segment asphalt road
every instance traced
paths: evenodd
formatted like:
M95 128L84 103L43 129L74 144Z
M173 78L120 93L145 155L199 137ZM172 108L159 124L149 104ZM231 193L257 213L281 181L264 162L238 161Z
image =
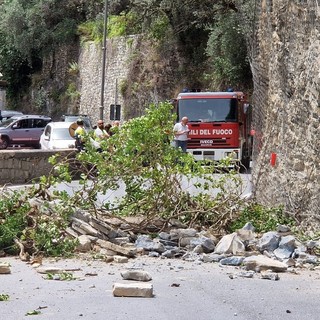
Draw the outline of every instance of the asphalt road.
M98 194L97 200L96 204L99 206L105 202L113 203L117 201L117 199L123 197L125 193L125 188L124 184L120 182L120 188L117 190L111 190L104 194ZM234 193L238 194L245 197L251 194L252 189L251 178L251 174L241 174L242 184L236 191L234 188L234 184L230 183L230 189ZM182 189L189 191L191 195L197 194L202 191L195 187L195 182L204 182L200 179L187 179L185 176L182 180ZM61 191L63 190L71 194L73 194L83 187L77 181L73 181L70 183L62 183L53 188ZM219 191L219 189L211 189L207 191L204 191L214 195ZM216 174L213 175L218 179L222 175Z
M119 181L119 189L115 190L110 190L105 194L98 194L96 205L99 206L106 202L108 202L112 204L125 195L125 185ZM252 191L251 174L240 174L242 181L242 185L238 187L238 190L234 189L234 185L230 182L230 189L234 193L241 195L242 197L246 197L250 195ZM50 190L54 190L65 191L69 194L73 194L83 187L79 182L75 180L70 183L64 182L58 184ZM195 182L204 182L200 179L187 179L185 176L182 180L182 185L183 189L189 191L191 195L197 194L202 191L195 187ZM24 189L28 187L28 185L15 185L11 186L6 186L4 190L8 189L15 190ZM220 190L216 189L211 189L207 191L204 191L214 195ZM216 174L213 175L218 179L222 175ZM0 189L0 195L1 193L1 187Z
M197 320L319 320L320 308L319 300L320 284L320 271L301 271L299 275L286 273L280 275L280 281L261 280L258 274L251 279L238 277L231 279L229 274L235 274L240 271L234 267L221 267L216 263L199 263L143 256L132 259L126 264L109 264L102 261L79 259L55 261L45 260L43 266L56 266L66 268L80 268L72 274L77 279L72 281L47 280L44 275L37 273L33 267L15 258L1 258L0 262L10 262L12 274L0 275L0 294L10 295L9 301L0 301L0 320L14 320L27 319L26 314L34 310L42 312L40 314L27 316L37 319L68 320L84 319L97 320L111 319L116 320L172 320L176 319ZM121 278L120 272L128 268L141 268L151 274L154 291L154 298L134 298L114 297L112 293L112 284L127 282Z

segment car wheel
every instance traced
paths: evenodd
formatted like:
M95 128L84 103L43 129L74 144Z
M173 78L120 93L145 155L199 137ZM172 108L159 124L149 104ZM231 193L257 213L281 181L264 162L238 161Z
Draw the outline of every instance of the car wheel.
M9 145L9 141L7 137L2 137L4 138L0 138L0 149L7 149Z
M40 143L36 143L38 144L34 144L33 147L35 149L41 149L41 147Z

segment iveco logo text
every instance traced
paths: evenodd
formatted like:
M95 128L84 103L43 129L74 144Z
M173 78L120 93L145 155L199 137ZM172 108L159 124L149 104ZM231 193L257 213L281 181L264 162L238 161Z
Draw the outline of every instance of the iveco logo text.
M200 140L200 144L202 145L206 144L204 145L208 145L209 143L209 145L213 144L213 140Z

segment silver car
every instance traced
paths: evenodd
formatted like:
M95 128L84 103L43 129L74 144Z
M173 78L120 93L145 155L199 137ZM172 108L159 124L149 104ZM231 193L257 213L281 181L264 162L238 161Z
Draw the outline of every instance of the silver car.
M4 121L0 122L0 149L5 149L12 145L28 146L29 147L40 148L39 142L41 134L42 134L47 123L51 122L51 118L46 116L36 115L23 115L19 116L14 116Z

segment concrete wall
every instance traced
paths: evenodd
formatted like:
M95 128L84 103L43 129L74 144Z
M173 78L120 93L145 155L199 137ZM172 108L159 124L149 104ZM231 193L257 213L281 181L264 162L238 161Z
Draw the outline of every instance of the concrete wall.
M258 9L257 15L256 35L252 54L253 58L254 92L254 124L256 131L254 155L253 183L255 187L255 195L258 201L270 206L284 204L287 212L310 225L320 221L320 135L319 131L320 115L320 10L315 1L288 1L276 0L272 1L262 0ZM275 153L277 157L275 167L270 164L271 153Z
M48 163L48 159L53 155L59 153L62 157L72 154L76 151L71 150L61 151L53 151L35 150L24 149L20 150L0 150L0 185L15 184L20 184L31 183L33 179L36 179L44 175L47 176L50 172L52 168L52 165Z

